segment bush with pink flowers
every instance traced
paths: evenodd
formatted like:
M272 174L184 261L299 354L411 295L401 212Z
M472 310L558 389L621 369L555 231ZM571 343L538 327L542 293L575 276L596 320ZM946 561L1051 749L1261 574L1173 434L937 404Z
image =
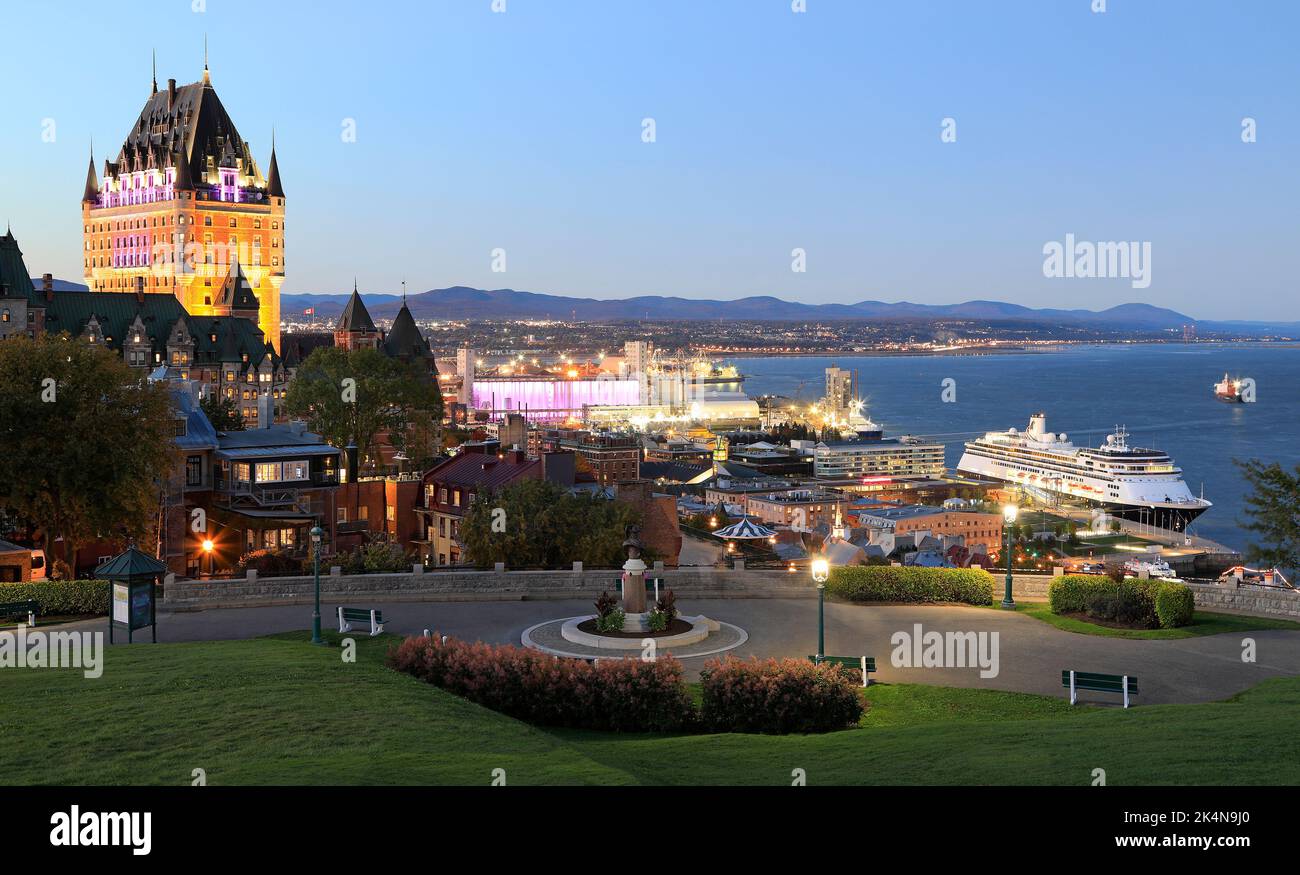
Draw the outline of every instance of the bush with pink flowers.
M526 648L446 640L438 636L409 638L389 652L388 666L491 709L537 725L628 732L666 732L683 730L693 723L696 715L683 679L681 663L669 656L653 661L610 659L591 664L583 660L556 657Z
M799 659L740 660L728 657L708 663L702 672L702 726L710 731L778 734L828 732L857 724L865 710L857 685L839 666L825 663L818 665Z

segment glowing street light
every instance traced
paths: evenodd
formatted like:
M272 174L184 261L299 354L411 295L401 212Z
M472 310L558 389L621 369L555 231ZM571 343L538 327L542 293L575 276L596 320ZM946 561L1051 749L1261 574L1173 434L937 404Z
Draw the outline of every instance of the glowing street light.
M1011 610L1015 609L1012 589L1013 585L1012 569L1014 552L1011 539L1012 528L1018 516L1019 508L1014 504L1008 504L1003 507L1004 527L1006 538L1006 554L1007 558L1004 597L1001 604L1002 608Z
M825 584L829 577L829 564L827 560L819 557L813 560L811 567L811 572L817 587L819 600L818 617L818 632L817 663L821 662L824 655L824 600Z

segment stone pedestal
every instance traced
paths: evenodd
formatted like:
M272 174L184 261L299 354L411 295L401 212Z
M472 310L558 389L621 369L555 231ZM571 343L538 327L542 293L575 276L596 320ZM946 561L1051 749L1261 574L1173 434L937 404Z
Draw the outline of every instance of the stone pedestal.
M627 560L623 567L624 573L622 577L623 593L623 608L626 615L641 614L646 612L645 582L644 577L647 567L644 562L639 559L632 558Z
M649 612L635 613L625 612L625 617L622 631L627 632L649 632Z

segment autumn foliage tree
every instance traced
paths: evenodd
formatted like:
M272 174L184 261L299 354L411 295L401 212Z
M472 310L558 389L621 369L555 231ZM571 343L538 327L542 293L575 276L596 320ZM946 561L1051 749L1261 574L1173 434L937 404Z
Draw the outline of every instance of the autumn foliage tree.
M72 567L78 546L98 537L130 536L142 539L155 523L161 482L174 462L175 418L167 386L147 382L141 373L128 367L116 352L66 335L15 336L0 342L0 472L0 507L38 530L47 557Z

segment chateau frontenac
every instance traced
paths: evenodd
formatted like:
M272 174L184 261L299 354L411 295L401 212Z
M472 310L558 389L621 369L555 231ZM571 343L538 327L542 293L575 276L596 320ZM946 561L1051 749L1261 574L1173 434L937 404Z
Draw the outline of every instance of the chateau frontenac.
M278 353L280 346L280 292L285 276L285 199L273 142L267 172L263 174L248 141L243 139L216 93L206 63L201 81L178 87L174 78L160 91L155 77L152 91L114 160L105 160L99 179L92 154L82 201L85 282L91 291L173 294L191 317L229 317L255 303L256 324Z

